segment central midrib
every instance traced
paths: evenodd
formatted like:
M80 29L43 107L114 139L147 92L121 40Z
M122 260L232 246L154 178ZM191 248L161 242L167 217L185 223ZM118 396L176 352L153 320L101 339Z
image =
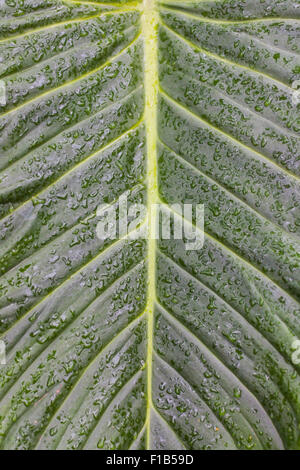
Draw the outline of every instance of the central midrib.
M142 21L142 32L144 40L144 63L145 85L145 120L147 144L147 183L148 235L148 293L146 310L148 326L147 363L147 404L146 427L146 448L150 450L151 446L150 436L151 432L152 383L153 343L153 334L155 295L155 274L156 268L155 264L156 253L155 238L156 204L158 200L157 171L156 147L157 143L157 101L158 79L157 48L157 27L158 23L156 7L156 0L143 0Z

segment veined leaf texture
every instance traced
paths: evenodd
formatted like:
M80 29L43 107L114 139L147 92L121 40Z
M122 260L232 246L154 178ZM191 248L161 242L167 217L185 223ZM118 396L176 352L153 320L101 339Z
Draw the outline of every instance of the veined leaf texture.
M0 113L0 339L5 348L5 364L0 365L0 449L214 449L300 449L300 354L296 354L300 336L300 243L300 139L300 0L145 0L141 2L34 0L0 0L0 83L3 89ZM135 237L130 232L114 239L97 237L98 206L114 207L125 194L130 204L144 204L149 212L159 204L164 214L178 219L174 204L204 204L204 244L200 250L186 250L186 239L153 238L155 220L162 222L158 210L140 224L144 232Z

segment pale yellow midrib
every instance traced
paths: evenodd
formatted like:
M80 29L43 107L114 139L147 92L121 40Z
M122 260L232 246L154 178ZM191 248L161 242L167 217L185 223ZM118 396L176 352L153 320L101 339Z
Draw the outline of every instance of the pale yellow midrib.
M156 256L155 237L155 220L156 214L152 211L158 200L156 147L157 143L157 101L158 79L157 48L157 33L158 15L156 9L156 0L143 0L142 21L142 33L144 40L144 63L145 85L145 120L147 140L147 168L148 194L147 198L148 216L148 297L146 310L147 314L148 322L147 369L147 405L146 428L146 448L150 449L151 446L150 437L151 426L150 417L152 405L152 372L153 350L153 333L155 294L155 273L156 269L155 260ZM152 212L153 217L149 217Z

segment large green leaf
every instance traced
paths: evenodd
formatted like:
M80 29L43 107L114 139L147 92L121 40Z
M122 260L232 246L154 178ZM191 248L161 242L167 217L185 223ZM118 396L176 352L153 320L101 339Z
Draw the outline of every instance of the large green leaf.
M5 343L7 365L0 365L0 445L1 449L294 449L300 447L300 366L295 345L300 336L300 243L300 163L299 152L300 108L296 89L300 75L300 9L299 0L212 0L129 3L47 0L0 0L0 77L6 88L6 103L0 107L0 339ZM101 203L114 207L125 193L130 203L161 204L162 213L178 219L173 203L205 204L205 240L202 249L186 251L186 240L152 239L155 217L143 225L146 235L100 240L96 233Z

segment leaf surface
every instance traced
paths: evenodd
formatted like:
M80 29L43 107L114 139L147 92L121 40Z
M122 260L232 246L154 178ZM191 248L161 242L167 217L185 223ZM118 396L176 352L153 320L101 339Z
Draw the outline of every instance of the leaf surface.
M42 0L0 1L0 80L5 84L6 102L0 106L0 337L5 344L7 365L0 365L0 449L298 449L300 445L300 368L293 345L300 337L300 211L300 106L297 102L297 82L300 78L299 45L299 3L295 0L232 0L113 2ZM155 221L172 220L172 231L181 217L177 203L204 204L204 246L199 250L186 250L188 239L154 239ZM127 196L129 204L145 204L149 214L156 203L156 214L115 239L98 239L99 205L117 209L120 196ZM193 217L193 230L200 234L203 228Z

